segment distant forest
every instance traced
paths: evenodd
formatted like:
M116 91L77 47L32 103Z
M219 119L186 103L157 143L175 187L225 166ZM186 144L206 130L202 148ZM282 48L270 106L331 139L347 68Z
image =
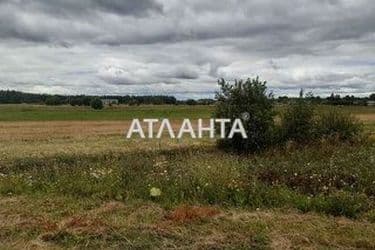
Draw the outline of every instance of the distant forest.
M356 105L360 106L375 105L375 93L371 94L367 97L357 97L353 95L347 95L343 96L343 97L337 94L332 93L329 97L325 97L325 98L318 96L314 96L311 92L304 95L304 99L316 104L337 105ZM291 100L297 98L290 98L286 96L281 96L276 99L277 102L282 103L287 103Z
M73 96L61 95L35 94L22 92L11 90L0 90L0 104L19 104L23 103L28 104L64 105L69 104L73 106L89 106L91 101L93 98L108 99L116 99L119 104L132 105L151 104L156 105L169 104L176 105L180 104L195 105L210 105L215 103L215 100L211 99L198 99L178 100L173 96L156 95L138 96L125 95L123 96L98 96L76 95ZM347 95L342 97L333 93L328 97L325 98L317 96L313 96L311 93L307 93L304 98L316 104L341 105L358 105L363 106L370 105L374 105L375 99L375 93L370 95L369 97L356 97L352 95ZM287 96L281 96L273 100L279 103L287 103L295 99Z
M197 104L202 105L206 105L213 104L215 100L209 99L202 99L196 100L190 99L182 101L177 99L173 96L157 95L135 96L128 95L120 96L100 96L78 95L66 96L68 95L59 95L37 94L26 93L12 90L0 90L0 104L19 104L23 103L28 104L35 104L58 105L65 105L69 104L73 106L90 106L91 100L95 98L106 99L116 99L119 104L133 105L150 104L156 105L169 104L175 105L180 104L196 105Z

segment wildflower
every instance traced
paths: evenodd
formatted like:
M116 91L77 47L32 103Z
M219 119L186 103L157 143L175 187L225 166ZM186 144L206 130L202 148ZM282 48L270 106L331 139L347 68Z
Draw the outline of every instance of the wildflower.
M159 188L153 187L150 189L150 196L153 197L159 197L161 194L161 190Z
M92 176L97 179L99 178L99 175L98 174L94 172L95 173L91 173L91 177Z

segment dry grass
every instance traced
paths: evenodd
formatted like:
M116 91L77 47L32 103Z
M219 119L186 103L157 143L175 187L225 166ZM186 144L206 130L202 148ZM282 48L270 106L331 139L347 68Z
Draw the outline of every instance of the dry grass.
M175 222L179 222L186 223L199 220L203 220L211 218L219 214L220 214L220 212L217 208L205 206L196 206L182 205L174 209L168 214L166 218Z
M45 121L41 122L0 122L0 140L5 141L14 141L20 140L24 141L62 139L83 139L96 136L125 136L128 128L130 127L131 121ZM174 131L178 131L181 121L171 121L172 127ZM146 130L146 126L144 126L145 132Z
M43 121L41 122L0 122L0 141L31 141L35 140L39 141L43 140L64 139L74 139L78 140L98 136L124 136L132 121ZM355 114L359 119L367 124L375 123L375 114L371 113L369 114ZM171 121L173 128L176 132L181 124L181 120ZM193 127L196 127L196 122L192 121Z
M35 211L35 206L43 204L58 206L63 202L73 201L59 198L34 198L32 203L25 197L1 198L0 219L8 223L0 223L0 243L8 249L23 249L28 247L32 249L55 249L69 247L110 248L145 248L170 249L205 249L209 248L220 249L228 247L240 249L252 246L259 249L269 247L273 249L289 249L350 248L373 249L375 244L371 239L375 239L375 225L365 221L342 218L334 218L317 215L313 213L301 214L291 210L284 211L278 210L250 211L231 209L224 209L220 211L216 208L212 207L181 206L169 211L155 204L127 204L113 201L99 204L88 201L78 201L75 207L66 206L67 214L55 215L54 211L45 206ZM86 211L85 206L92 207Z
M374 123L375 121L375 114L371 113L373 114L357 114L356 116L357 118L365 123Z
M31 157L35 158L44 157L49 157L61 154L70 155L74 155L78 153L84 155L94 155L100 153L120 153L141 150L167 149L205 144L210 145L214 142L207 139L199 140L194 140L190 138L174 139L167 138L148 140L139 139L136 135L133 139L125 139L125 134L130 125L130 121L47 121L45 122L0 122L0 165L2 160L12 160L16 158ZM172 128L177 131L180 125L180 121L172 121Z
M91 136L114 135L123 135L125 132L125 128L129 128L130 122L127 121L123 122L112 121L108 122L84 121L85 122L77 121L47 121L43 122L4 122L0 123L0 140L4 141L25 140L23 141L40 140L65 139L82 139Z

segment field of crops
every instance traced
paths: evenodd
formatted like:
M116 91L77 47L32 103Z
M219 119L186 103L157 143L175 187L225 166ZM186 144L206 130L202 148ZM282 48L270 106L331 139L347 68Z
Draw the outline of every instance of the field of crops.
M88 108L64 106L56 107L17 105L1 105L0 110L0 245L5 248L16 248L56 249L76 246L94 248L146 249L150 248L171 249L225 249L352 248L375 249L375 144L373 135L366 142L355 144L335 144L324 142L302 147L291 145L252 155L238 155L218 150L211 139L194 140L189 138L175 139L163 138L159 140L125 139L125 132L132 118L169 118L175 127L182 118L209 118L213 110L212 106L113 106L97 112ZM346 111L354 113L365 125L365 130L369 134L375 134L375 107L343 107Z

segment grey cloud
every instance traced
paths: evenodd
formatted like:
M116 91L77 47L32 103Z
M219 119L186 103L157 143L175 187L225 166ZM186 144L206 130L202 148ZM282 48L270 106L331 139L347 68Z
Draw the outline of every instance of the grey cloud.
M181 79L190 79L188 80L198 79L199 77L199 72L195 69L193 67L183 66L179 66L171 70L170 72L166 72L159 74L162 77L172 78Z
M269 82L269 86L282 92L302 87L316 89L321 93L328 93L337 89L367 93L374 91L375 25L375 2L370 0L293 0L287 1L265 0L229 0L225 1L209 0L79 0L0 0L0 74L1 88L9 87L27 91L86 92L124 93L175 93L197 96L199 92L206 96L216 90L216 78L223 77L230 79L251 77L258 75Z
M93 43L113 45L130 44L146 44L164 42L176 42L190 40L203 40L221 38L247 38L250 42L270 44L264 49L268 49L274 45L285 47L292 43L299 44L324 41L356 38L364 36L375 31L374 22L375 4L371 1L362 1L361 5L353 1L291 1L287 2L269 1L245 1L241 0L219 1L165 1L140 0L134 1L106 0L84 0L80 1L70 0L61 1L57 0L20 0L16 1L1 1L0 6L7 9L7 13L16 13L5 19L9 30L2 37L12 36L16 38L43 42L63 39L70 40L87 41ZM43 32L39 32L25 23L25 15L28 22L32 21L40 23L50 20L53 26L41 25ZM150 19L143 15L149 13L159 13ZM109 16L105 13L114 13L117 17ZM7 16L1 15L0 20ZM59 32L54 32L57 27Z
M96 1L92 1L97 5L99 9L104 11L111 12L118 14L124 15L130 14L134 15L145 14L145 12L151 11L158 12L162 12L162 6L156 2L152 0L140 0L134 1L112 0L94 0Z
M127 18L144 18L153 13L162 13L162 6L153 0L139 0L135 1L131 0L82 0L78 1L74 0L37 0L33 1L27 0L2 0L0 3L0 39L17 39L34 42L40 42L45 43L66 41L77 42L93 42L106 36L107 32L112 30L112 21L104 21L110 18L121 22L125 22ZM111 14L115 14L119 18L109 16ZM107 44L111 44L111 39L109 39ZM119 33L120 29L115 31Z
M186 80L194 80L198 79L200 73L207 74L207 69L203 69L196 65L176 65L172 66L167 63L151 63L147 64L139 62L131 62L127 60L116 60L107 62L101 67L97 74L99 78L110 84L121 85L144 85L164 83L165 84L176 84Z
M162 12L162 6L153 0L135 0L137 1L129 0L78 0L80 1L72 0L21 0L2 0L0 3L3 6L12 6L21 10L27 10L35 12L43 12L47 14L56 15L60 17L73 17L75 16L83 18L87 18L89 16L82 16L83 14L90 15L94 14L95 11L99 11L117 14L120 15L144 15L150 12Z

